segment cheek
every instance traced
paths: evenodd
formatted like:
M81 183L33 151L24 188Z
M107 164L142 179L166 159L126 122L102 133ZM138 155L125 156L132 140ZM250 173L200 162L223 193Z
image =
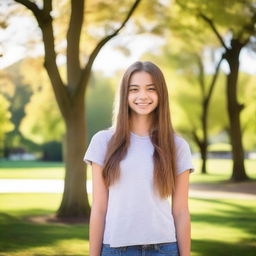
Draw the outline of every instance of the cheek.
M154 98L154 100L156 103L157 105L159 100L158 99L158 95L156 93L153 98Z
M128 96L128 104L131 104L133 102L133 98L134 98L131 94L129 95Z

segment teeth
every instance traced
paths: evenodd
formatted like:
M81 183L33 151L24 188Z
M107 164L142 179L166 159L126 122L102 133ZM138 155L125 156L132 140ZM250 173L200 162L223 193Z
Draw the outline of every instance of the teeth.
M143 104L135 103L138 105L143 105L141 106L149 105L151 103Z

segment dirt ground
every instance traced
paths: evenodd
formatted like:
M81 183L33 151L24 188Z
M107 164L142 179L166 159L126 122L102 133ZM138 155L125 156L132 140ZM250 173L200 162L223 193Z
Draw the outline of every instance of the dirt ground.
M207 198L220 198L249 199L255 200L256 198L256 181L248 181L244 182L240 182L236 183L232 182L225 182L216 184L200 183L196 183L190 184L190 194L189 192L190 197Z

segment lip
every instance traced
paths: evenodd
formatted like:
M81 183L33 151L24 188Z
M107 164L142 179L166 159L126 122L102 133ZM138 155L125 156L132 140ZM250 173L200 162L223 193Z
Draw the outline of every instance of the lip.
M150 103L134 103L137 105L141 105L144 106L149 105L153 102L148 102Z

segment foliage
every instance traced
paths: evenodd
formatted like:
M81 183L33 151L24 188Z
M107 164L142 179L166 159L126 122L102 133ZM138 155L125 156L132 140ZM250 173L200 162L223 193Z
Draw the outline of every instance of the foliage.
M29 83L28 83L23 79L25 75L31 72L26 71L32 69L23 69L23 61L19 61L6 68L2 73L4 79L0 79L0 89L2 92L11 103L9 108L11 115L11 120L14 126L14 129L6 135L4 143L5 147L4 152L6 158L9 154L9 153L18 148L25 149L30 152L38 150L37 146L32 142L24 138L19 131L19 126L21 121L25 114L24 111L25 106L29 99L32 93L32 89Z
M230 32L234 38L241 38L241 40L245 40L252 35L253 29L249 24L255 19L255 5L253 0L232 0L224 1L220 0L212 1L197 0L193 1L188 0L178 1L177 2L184 12L188 12L201 19L201 15L203 14L214 20L220 27L220 31L222 34L226 34L227 37Z
M241 73L239 78L238 95L239 100L244 106L244 108L241 113L241 122L243 134L243 142L245 146L245 149L250 150L256 150L256 76L254 75L250 75L245 73Z
M93 135L93 134L100 130L105 129L111 126L111 122L112 112L114 100L114 92L113 81L109 78L104 77L100 72L93 74L91 78L90 83L86 97L87 97L86 106L87 114L88 134L90 139Z
M26 105L26 115L22 121L20 128L24 136L38 143L48 142L54 140L62 142L64 134L64 130L63 123L51 90L48 79L40 66L33 65L37 67L33 72L33 68L25 81L30 83L34 91L29 103ZM86 108L87 112L87 116L89 136L90 137L98 130L109 127L111 124L111 117L114 94L112 82L110 78L105 78L101 73L95 73L91 78L88 90ZM28 66L32 63L36 64L37 60L28 60Z
M51 89L49 84L45 84L41 88L32 95L29 102L26 106L25 111L26 115L23 119L20 126L20 130L25 137L29 138L35 142L40 144L54 140L61 141L63 136L64 131L64 127L63 122L61 119L59 111Z
M22 70L30 70L30 72L22 72L23 78L24 83L27 83L32 89L33 93L29 101L26 105L25 110L25 115L21 122L19 129L23 136L33 141L38 144L42 144L54 140L61 142L63 138L64 129L64 125L52 91L50 83L45 71L42 65L42 58L30 58L24 60L22 64Z
M9 132L14 129L13 123L12 125L10 118L11 120L11 115L9 109L8 109L10 104L5 97L1 94L0 95L0 124L1 122L0 129L0 149L3 148L3 144L4 138L7 132Z

